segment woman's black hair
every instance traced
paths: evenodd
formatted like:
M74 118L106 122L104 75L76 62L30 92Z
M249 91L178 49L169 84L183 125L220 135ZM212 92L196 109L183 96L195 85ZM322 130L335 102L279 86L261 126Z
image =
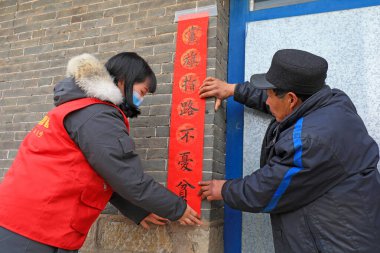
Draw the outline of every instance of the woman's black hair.
M140 110L134 105L133 100L133 87L134 83L139 82L143 82L149 77L149 92L153 94L156 90L157 84L156 76L146 61L136 53L132 52L124 52L116 55L112 57L106 62L105 66L108 71L113 78L116 86L119 81L124 81L125 86L124 87L125 96L123 104L120 106L129 118L137 117L140 113Z

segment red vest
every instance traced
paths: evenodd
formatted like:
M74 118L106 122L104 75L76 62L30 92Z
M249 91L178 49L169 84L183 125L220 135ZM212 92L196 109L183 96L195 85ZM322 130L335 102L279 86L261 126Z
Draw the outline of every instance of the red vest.
M0 226L38 242L67 250L77 250L83 245L90 227L107 204L113 192L110 186L93 170L80 150L70 137L64 127L64 117L72 112L96 103L107 104L116 108L122 112L117 106L94 98L84 98L65 103L51 110L34 128L25 138L11 167L0 185ZM129 132L129 125L127 117L122 113L126 125Z

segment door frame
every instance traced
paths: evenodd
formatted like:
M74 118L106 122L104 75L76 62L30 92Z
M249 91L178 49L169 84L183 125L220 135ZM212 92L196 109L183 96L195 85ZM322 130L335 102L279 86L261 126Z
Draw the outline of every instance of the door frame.
M240 83L244 82L245 58L245 43L247 23L258 21L289 17L337 11L380 5L380 0L318 0L310 2L253 11L249 11L250 0L230 0L229 42L228 50L227 83ZM242 178L243 174L243 142L244 120L244 106L238 103L231 97L227 101L226 116L227 120L226 127L226 179ZM224 213L224 253L241 253L242 245L242 212L231 209L225 204Z

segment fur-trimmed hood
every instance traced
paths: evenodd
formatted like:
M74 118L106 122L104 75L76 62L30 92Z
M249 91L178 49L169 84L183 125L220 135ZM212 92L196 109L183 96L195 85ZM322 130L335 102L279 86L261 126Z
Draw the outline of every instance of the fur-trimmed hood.
M112 78L102 63L95 57L89 54L82 54L73 58L68 62L66 74L67 78L58 83L54 89L54 101L56 105L58 105L71 100L86 97L93 97L104 101L108 101L118 105L122 103L123 97L118 87L114 83Z

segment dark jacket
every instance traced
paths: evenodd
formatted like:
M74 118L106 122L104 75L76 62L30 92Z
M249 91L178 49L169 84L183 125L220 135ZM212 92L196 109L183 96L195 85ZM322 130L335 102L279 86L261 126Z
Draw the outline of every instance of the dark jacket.
M273 120L269 126L263 142L261 158L261 168L243 179L228 180L222 190L223 199L230 207L249 212L265 212L271 214L272 228L276 253L311 253L315 252L330 253L380 253L380 177L377 167L379 156L378 146L369 135L350 98L342 91L326 86L302 103L300 107L280 123ZM265 112L269 112L265 104L266 96L265 91L254 89L250 83L237 85L234 96L235 100L248 106Z
M74 112L67 116L64 122L65 127L72 140L78 145L91 166L113 189L114 193L110 201L120 212L135 222L138 223L151 212L174 221L182 216L186 208L186 202L155 181L151 176L144 174L139 156L135 152L135 146L133 141L130 137L120 112L114 107L102 104L95 104ZM69 63L68 71L72 76L61 81L54 87L54 102L56 106L72 100L87 97L94 97L117 104L121 102L121 94L114 84L109 76L90 77L86 78L86 74L81 71L89 71L89 75L93 75L101 71L91 71L78 65ZM99 68L100 64L93 64L94 68Z

